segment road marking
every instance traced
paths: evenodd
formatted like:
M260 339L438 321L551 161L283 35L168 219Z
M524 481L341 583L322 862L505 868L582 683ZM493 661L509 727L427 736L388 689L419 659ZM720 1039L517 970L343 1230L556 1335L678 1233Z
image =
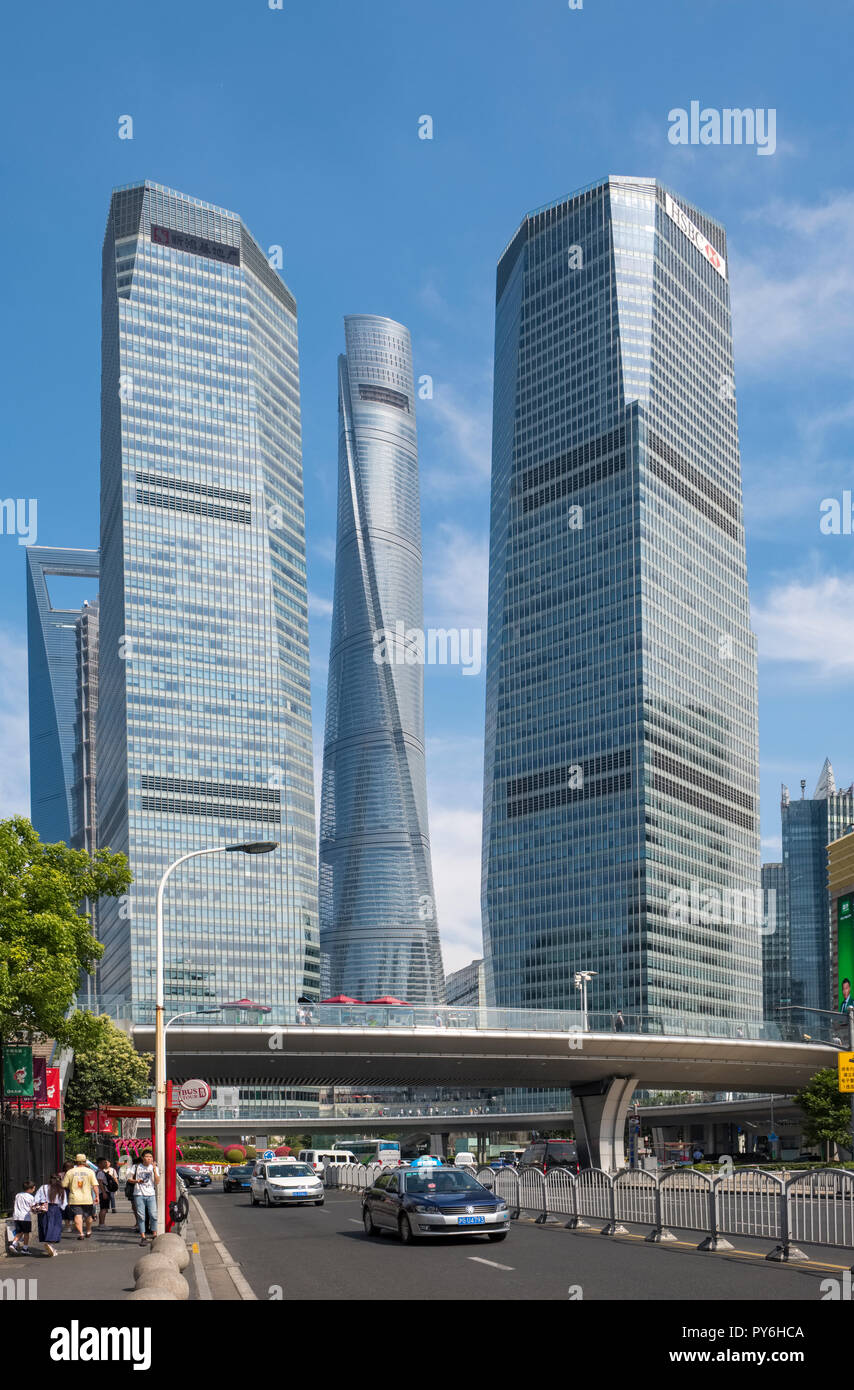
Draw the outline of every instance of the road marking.
M476 1262L505 1271L513 1271L514 1267L512 1267L479 1257L468 1257L471 1261Z
M232 1259L225 1246L219 1239L218 1235L209 1218L202 1208L197 1198L191 1195L190 1200L196 1209L210 1237L223 1265L226 1269L241 1299L257 1301L257 1297L237 1265Z
M353 1224L357 1224L361 1225L362 1223L361 1221L355 1218L348 1218L348 1221Z

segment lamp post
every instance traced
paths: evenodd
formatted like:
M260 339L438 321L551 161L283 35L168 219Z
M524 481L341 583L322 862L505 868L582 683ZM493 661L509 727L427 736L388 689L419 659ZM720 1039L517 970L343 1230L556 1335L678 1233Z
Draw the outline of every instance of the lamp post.
M581 990L582 996L582 1015L583 1019L582 1032L588 1031L587 996L587 985L590 981L598 972L587 970L583 970L575 973L574 978L574 983L576 988Z
M250 854L268 853L278 847L278 842L257 841L208 848L190 852L173 861L165 870L159 882L156 901L156 989L155 1012L155 1119L156 1161L161 1177L161 1181L165 1181L165 1162L166 1146L165 1125L166 1103L166 1057L165 1036L163 903L166 883L175 869L192 858L213 854L240 852Z

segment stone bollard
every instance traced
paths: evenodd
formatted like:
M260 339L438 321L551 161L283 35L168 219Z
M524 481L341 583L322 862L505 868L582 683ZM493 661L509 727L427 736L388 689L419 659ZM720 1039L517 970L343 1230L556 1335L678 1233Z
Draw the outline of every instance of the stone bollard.
M139 1258L133 1267L134 1280L138 1281L143 1271L152 1272L159 1269L165 1272L180 1272L175 1261L165 1254L155 1254L151 1253Z
M190 1262L190 1253L184 1238L173 1232L158 1235L152 1243L151 1254L155 1256L164 1255L174 1261L179 1271L183 1271Z
M162 1267L158 1258L158 1267L153 1269L144 1269L137 1278L136 1291L141 1291L147 1288L152 1288L165 1290L179 1300L184 1301L189 1298L189 1283L170 1260L167 1267Z
M178 1301L178 1295L166 1288L149 1285L134 1290L126 1295L126 1301Z

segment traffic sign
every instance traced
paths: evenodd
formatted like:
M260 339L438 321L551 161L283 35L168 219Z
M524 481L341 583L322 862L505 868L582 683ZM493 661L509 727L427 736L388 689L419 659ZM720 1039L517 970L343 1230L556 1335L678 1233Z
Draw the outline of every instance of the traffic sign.
M265 1150L263 1154L263 1161L270 1161L275 1159L275 1152L272 1150Z
M766 1136L771 1143L776 1142L778 1138L778 1135L774 1133L770 1133Z
M846 1051L839 1051L838 1056L838 1090L843 1093L854 1093L854 1052Z

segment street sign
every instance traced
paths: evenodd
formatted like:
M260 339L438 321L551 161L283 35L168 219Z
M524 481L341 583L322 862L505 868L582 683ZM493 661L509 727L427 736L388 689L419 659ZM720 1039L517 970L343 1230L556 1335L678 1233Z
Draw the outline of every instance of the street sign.
M769 1133L767 1136L768 1140L773 1143L777 1141L778 1137L777 1133Z
M210 1102L212 1095L212 1088L205 1080L193 1079L184 1082L173 1090L173 1097L184 1110L197 1111L202 1109Z
M262 1157L264 1161L271 1161L275 1159L275 1152L272 1150L265 1150Z
M854 1093L854 1052L839 1051L838 1056L838 1090L843 1093Z

